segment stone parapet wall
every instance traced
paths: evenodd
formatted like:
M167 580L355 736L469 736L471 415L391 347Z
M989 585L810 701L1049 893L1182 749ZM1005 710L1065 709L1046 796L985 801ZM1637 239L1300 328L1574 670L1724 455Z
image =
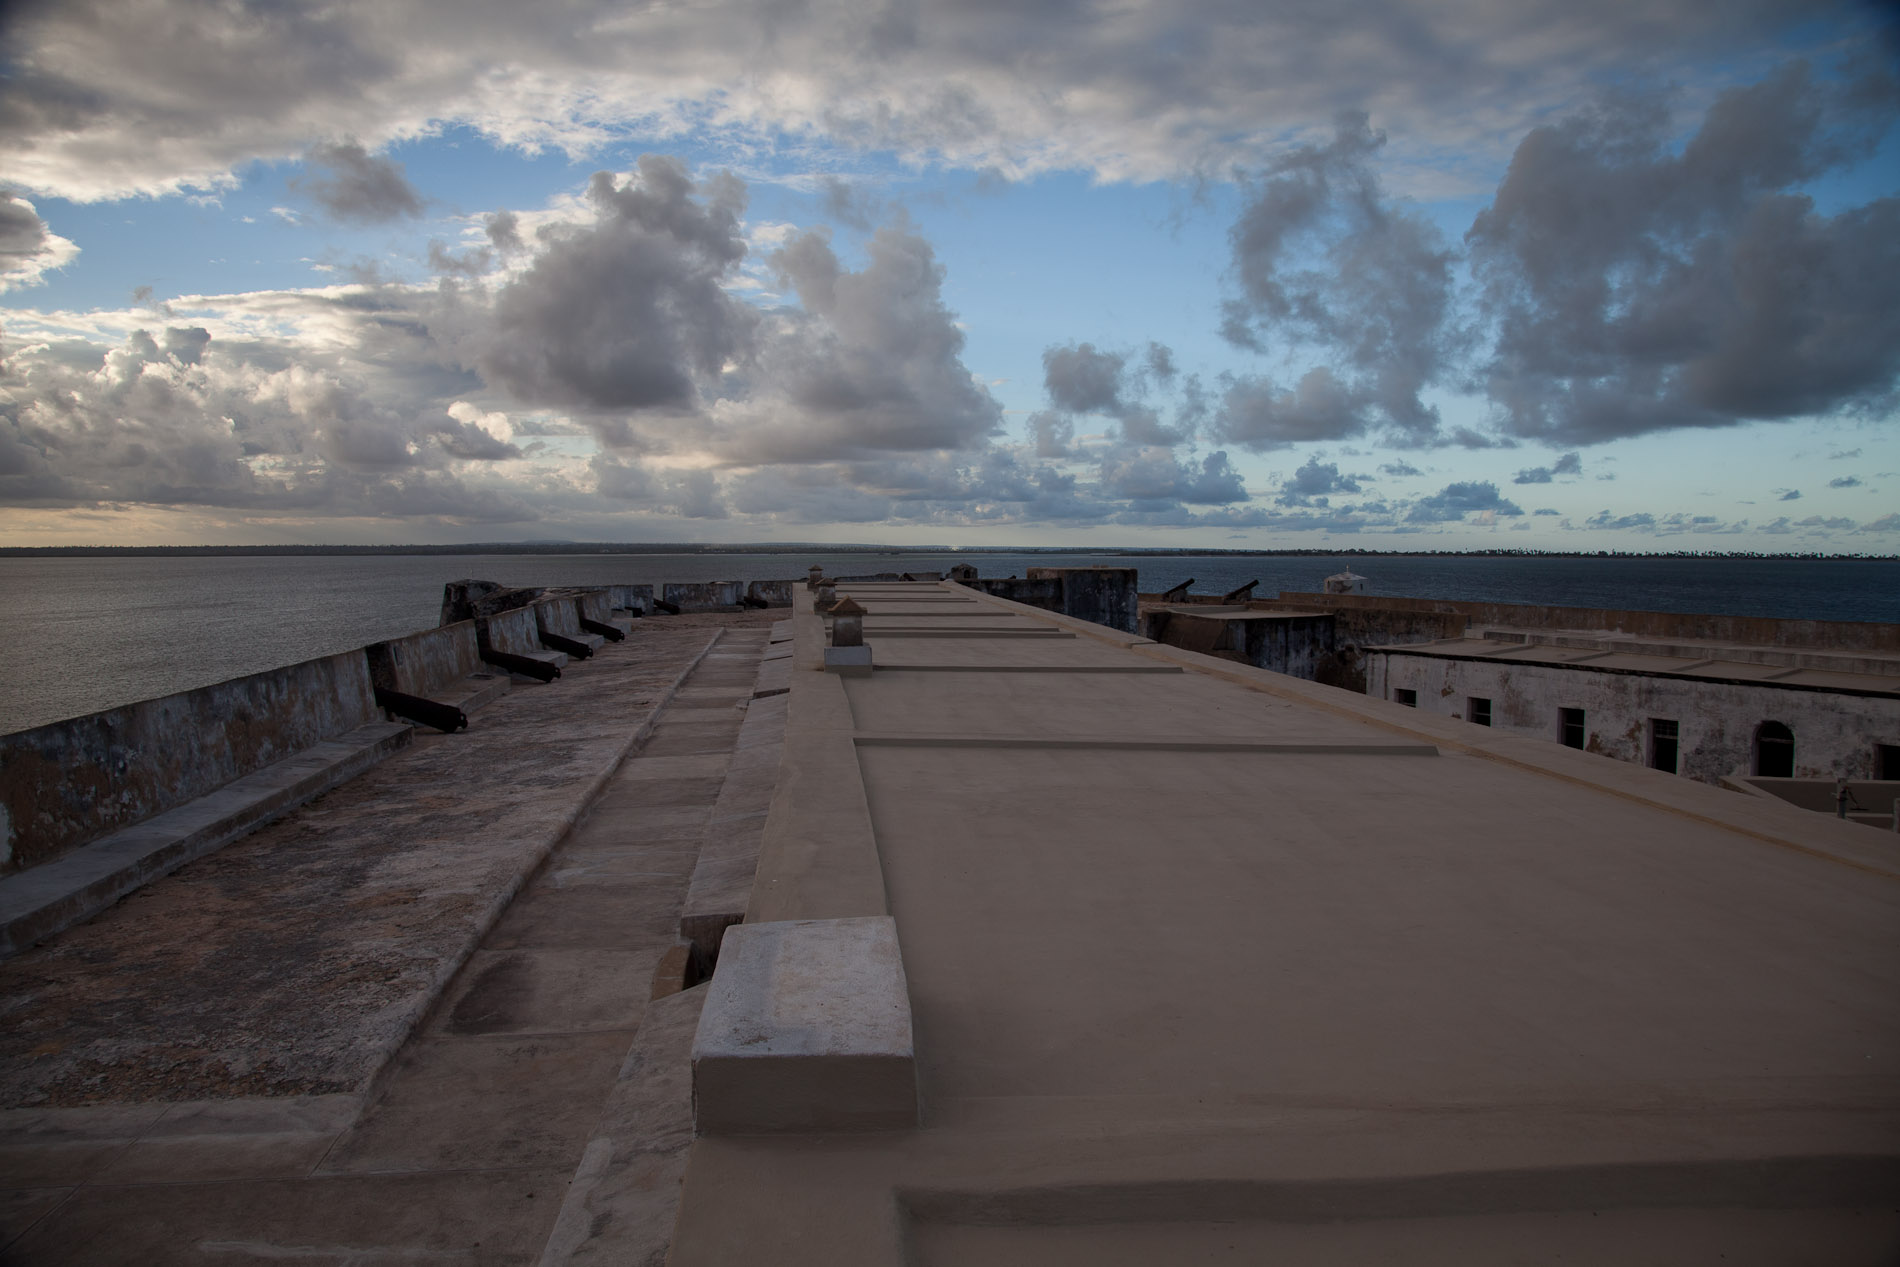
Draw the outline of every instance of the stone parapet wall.
M226 784L382 716L375 704L368 658L354 650L0 737L0 875L41 864L99 837L189 802Z
M445 687L483 669L475 621L465 620L370 645L364 648L372 681L377 687L419 697L429 697Z

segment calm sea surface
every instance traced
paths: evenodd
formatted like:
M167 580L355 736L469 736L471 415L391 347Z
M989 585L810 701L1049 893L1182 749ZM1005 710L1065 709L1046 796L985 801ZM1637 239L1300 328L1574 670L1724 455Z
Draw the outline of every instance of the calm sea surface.
M1257 578L1262 597L1284 590L1317 591L1323 578L1351 566L1374 594L1851 621L1900 622L1900 561L1393 557L1356 558L1181 556L1170 557L979 555L689 555L647 555L58 558L0 559L0 587L9 621L9 662L0 678L0 734L348 649L436 624L443 582L472 576L513 585L583 585L801 576L814 561L833 575L946 568L958 560L974 562L985 576L1021 575L1035 565L1136 565L1145 591L1162 590L1193 577L1195 592L1220 593Z

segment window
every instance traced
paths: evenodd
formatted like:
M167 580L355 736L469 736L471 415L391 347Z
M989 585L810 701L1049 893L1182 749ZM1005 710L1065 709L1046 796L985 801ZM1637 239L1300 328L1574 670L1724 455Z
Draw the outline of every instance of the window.
M1407 707L1416 707L1416 690L1400 688L1394 688L1392 693L1393 701Z
M1578 749L1584 749L1586 740L1585 715L1582 709L1560 708L1560 741L1566 746Z
M1900 745L1880 744L1876 746L1876 778L1883 781L1900 781Z
M1652 719L1650 721L1650 767L1673 774L1678 772L1679 735L1679 722L1674 719Z
M1755 741L1755 775L1763 777L1794 777L1794 738L1790 729L1784 724L1771 720L1762 722L1757 731Z
M1489 698L1469 697L1467 714L1468 720L1475 724L1487 726L1492 725L1492 702Z

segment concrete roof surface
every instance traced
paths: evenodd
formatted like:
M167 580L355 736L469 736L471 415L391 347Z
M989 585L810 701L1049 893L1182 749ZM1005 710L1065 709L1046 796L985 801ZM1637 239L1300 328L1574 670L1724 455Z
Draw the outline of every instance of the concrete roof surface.
M1862 829L1522 737L1504 736L943 585L917 589L1073 638L883 638L866 622L876 670L848 679L818 669L824 628L801 593L786 752L748 920L893 917L914 1019L919 1125L913 1130L701 1136L692 1149L671 1263L816 1263L1889 1262L1900 1232L1900 856Z

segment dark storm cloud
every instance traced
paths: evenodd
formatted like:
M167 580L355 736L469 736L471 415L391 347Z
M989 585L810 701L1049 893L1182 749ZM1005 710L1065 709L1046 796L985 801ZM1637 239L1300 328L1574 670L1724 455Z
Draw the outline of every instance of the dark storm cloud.
M1281 506L1329 506L1329 496L1336 493L1358 493L1362 491L1360 481L1364 476L1342 475L1336 463L1321 463L1318 455L1313 455L1285 484L1276 500Z
M636 175L622 184L606 172L595 174L588 191L596 218L593 224L556 229L531 265L497 292L492 307L469 314L464 351L487 379L524 402L605 411L696 408L703 383L718 377L727 359L743 352L753 324L753 312L730 298L722 286L745 253L738 220L746 199L743 184L726 176L696 185L679 160L650 155L640 158Z
M1500 517L1515 517L1523 514L1521 508L1501 496L1494 482L1472 482L1451 483L1437 494L1421 499L1413 505L1406 518L1410 523L1432 523L1461 521L1469 514L1491 512Z
M1556 476L1579 475L1583 472L1580 453L1573 452L1564 455L1551 467L1537 467L1520 470L1513 479L1514 484L1542 484L1551 483Z
M1257 383L1245 394L1252 407L1227 414L1225 438L1260 450L1301 439L1339 439L1387 428L1403 443L1427 443L1436 439L1439 414L1420 397L1445 371L1454 253L1427 219L1385 194L1371 161L1386 138L1371 129L1363 112L1341 114L1330 143L1296 148L1263 170L1230 234L1233 266L1242 293L1227 303L1223 332L1232 344L1261 351L1310 348L1329 363L1310 371L1291 393Z
M1867 155L1896 118L1896 85L1883 71L1852 81L1817 81L1803 65L1793 65L1758 83L1721 94L1682 149L1671 149L1668 114L1658 98L1627 98L1534 130L1521 142L1492 205L1478 216L1466 238L1498 338L1486 369L1488 391L1510 434L1555 442L1594 443L1648 431L1882 407L1900 374L1900 198L1884 198L1828 216L1799 187Z
M312 173L293 182L295 187L309 194L331 217L344 222L377 223L423 214L422 198L408 182L401 165L387 158L372 156L355 140L314 146L306 158Z

